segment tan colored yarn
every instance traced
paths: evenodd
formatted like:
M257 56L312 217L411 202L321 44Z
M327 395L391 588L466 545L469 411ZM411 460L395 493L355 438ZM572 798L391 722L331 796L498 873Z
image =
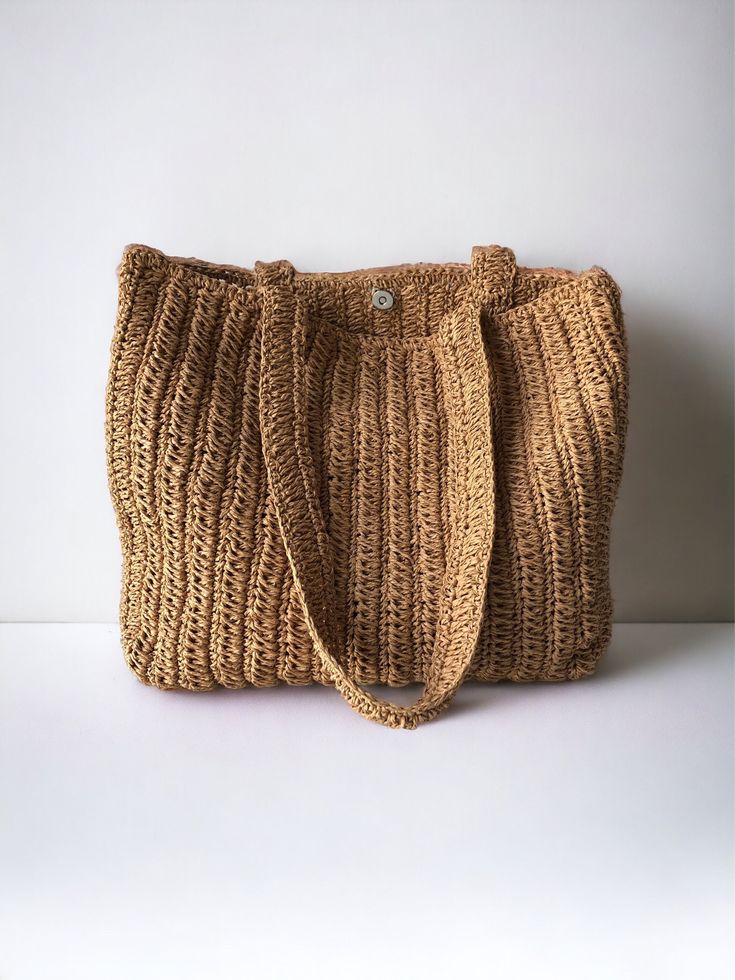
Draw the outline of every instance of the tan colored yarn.
M163 688L209 689L219 686L332 683L362 715L393 727L412 728L443 710L463 680L563 680L591 673L609 642L612 612L608 566L610 520L620 481L627 423L628 355L618 285L597 265L584 272L518 267L512 250L495 245L473 247L470 263L417 263L336 273L301 273L289 261L256 262L253 270L166 255L145 245L130 245L123 252L106 406L107 463L124 558L120 624L126 662L142 681ZM394 705L362 689L367 684L404 685L424 680L425 691L413 706ZM389 311L372 307L372 288L391 289L396 301Z

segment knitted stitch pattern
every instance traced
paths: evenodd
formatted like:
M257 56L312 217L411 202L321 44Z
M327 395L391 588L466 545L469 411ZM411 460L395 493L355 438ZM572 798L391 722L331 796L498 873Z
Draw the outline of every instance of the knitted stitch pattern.
M585 271L517 266L512 250L497 245L473 246L470 263L418 263L326 273L298 273L288 261L256 262L254 270L171 256L140 244L126 246L118 270L118 300L106 399L107 467L124 559L119 625L127 663L141 681L158 687L196 689L314 683L333 684L362 715L392 727L412 728L443 710L463 680L569 680L592 673L610 641L612 613L608 563L610 522L622 472L628 408L628 353L618 285L599 265ZM376 682L396 687L424 681L425 691L413 706L393 705L362 688ZM394 295L391 309L375 309L370 298L376 286Z

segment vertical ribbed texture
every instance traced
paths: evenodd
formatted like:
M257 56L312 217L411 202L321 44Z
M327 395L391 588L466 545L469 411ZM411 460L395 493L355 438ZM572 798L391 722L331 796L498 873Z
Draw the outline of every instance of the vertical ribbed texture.
M106 423L108 471L124 556L119 620L126 659L138 678L158 686L198 690L224 686L332 683L309 632L279 525L278 508L263 456L260 393L263 310L253 271L166 256L143 245L126 249L119 271L119 299L107 390ZM357 683L385 682L394 686L428 678L432 665L453 533L465 505L456 490L469 475L450 426L463 424L453 379L467 370L467 352L455 332L451 347L441 340L468 297L470 266L419 264L347 273L295 274L294 291L306 314L302 339L305 431L333 573L336 639L345 672ZM599 266L579 275L563 270L513 268L505 308L483 317L494 472L495 535L479 636L468 676L481 680L558 680L592 672L609 641L612 612L608 565L610 521L621 477L627 422L627 348L618 286ZM397 299L391 311L376 311L369 298L373 286L391 289Z
M241 314L243 334L242 348L237 359L235 385L237 396L232 405L231 437L217 531L212 546L215 557L213 592L213 611L209 645L214 679L223 686L238 688L245 683L243 656L243 633L248 614L249 583L254 543L258 526L258 502L264 497L265 483L259 432L254 424L258 409L257 389L260 367L260 344L254 340L252 321L245 306Z
M383 473L385 426L382 411L385 401L384 353L378 345L368 343L359 351L360 363L355 414L359 423L356 428L358 434L351 508L351 545L350 549L353 604L352 641L349 673L361 684L380 680L381 652L379 648L382 580L385 573L382 544L385 530L383 505L385 492Z

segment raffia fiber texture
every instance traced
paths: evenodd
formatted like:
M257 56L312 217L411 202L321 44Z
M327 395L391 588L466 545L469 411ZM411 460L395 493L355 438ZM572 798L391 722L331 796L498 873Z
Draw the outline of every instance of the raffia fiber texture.
M592 673L610 641L612 613L608 563L610 521L621 477L627 423L628 360L619 286L597 265L585 271L517 266L512 250L498 245L474 246L468 263L416 263L335 273L303 273L284 259L243 268L166 255L146 245L130 245L123 252L106 403L107 464L124 556L120 624L126 662L142 681L159 687L192 689L320 683L334 685L360 714L395 728L413 728L439 714L463 681L574 679ZM375 682L397 687L421 680L426 686L414 706L394 705L364 689ZM391 290L396 302L384 311L371 305L374 287Z

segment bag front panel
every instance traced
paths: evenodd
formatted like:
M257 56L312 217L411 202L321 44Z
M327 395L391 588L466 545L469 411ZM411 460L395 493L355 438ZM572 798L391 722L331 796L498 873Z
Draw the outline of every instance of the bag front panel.
M260 440L258 384L260 369L259 312L253 290L241 282L181 265L151 251L130 251L121 266L118 319L113 343L107 406L108 464L124 557L120 620L126 659L139 678L159 686L200 689L324 681L294 588L267 479ZM585 282L536 286L519 276L518 289L528 301L487 323L497 480L497 530L484 621L471 676L481 680L560 678L590 671L608 640L610 612L607 560L609 520L620 474L625 423L625 348L616 290L607 277L588 276ZM417 283L406 284L400 332L383 330L381 318L366 323L361 295L317 280L309 284L315 312L307 339L307 424L332 552L340 622L352 676L361 683L403 684L424 678L432 649L449 533L452 476L440 360L429 333L461 294L451 276L442 304L429 310Z

